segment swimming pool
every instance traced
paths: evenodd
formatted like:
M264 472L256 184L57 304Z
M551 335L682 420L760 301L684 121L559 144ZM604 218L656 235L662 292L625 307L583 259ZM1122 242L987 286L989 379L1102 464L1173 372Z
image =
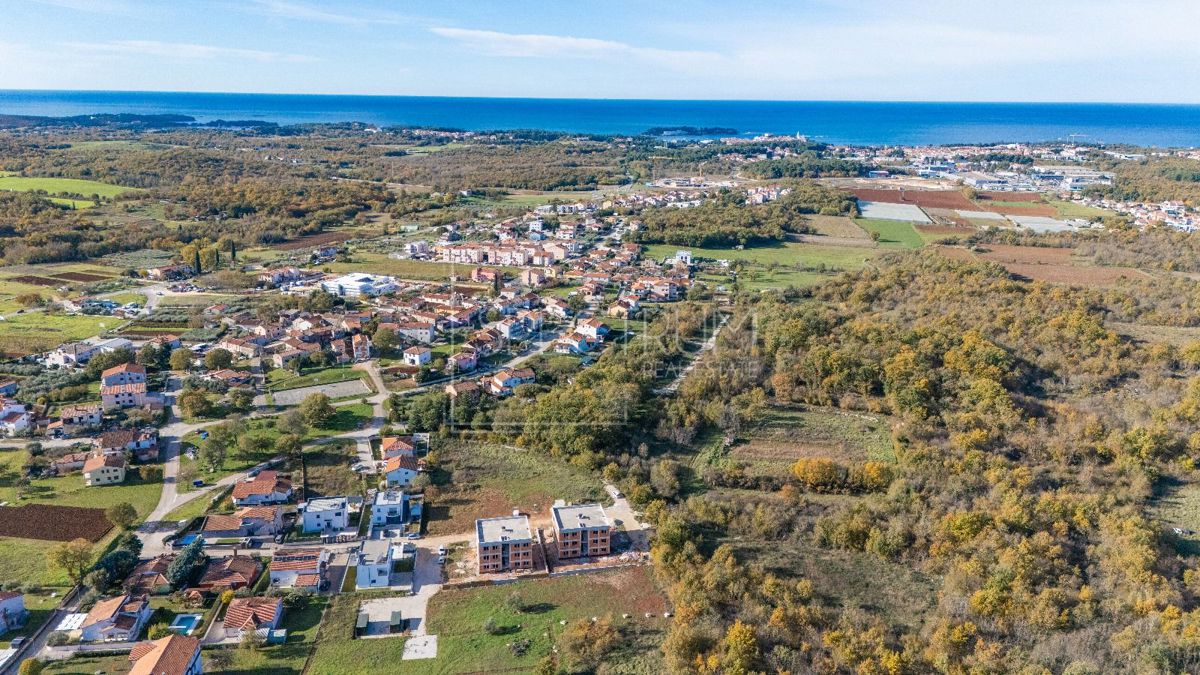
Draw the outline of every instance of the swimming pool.
M176 616L171 624L168 628L170 631L178 633L182 635L190 635L198 627L202 620L202 615L198 614L182 614Z

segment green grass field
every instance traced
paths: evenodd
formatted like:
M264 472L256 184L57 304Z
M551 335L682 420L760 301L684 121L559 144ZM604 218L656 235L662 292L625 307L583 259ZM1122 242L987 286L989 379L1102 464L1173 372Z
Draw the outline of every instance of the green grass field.
M316 650L308 672L313 675L376 673L376 664L388 663L388 672L444 674L495 672L527 672L550 651L563 627L559 622L607 616L621 633L620 647L603 658L613 673L652 673L662 671L658 645L670 620L661 617L667 608L665 599L655 585L649 567L635 567L620 570L518 582L506 585L442 591L430 599L428 632L438 635L438 657L432 660L400 661L405 638L351 639L355 613L362 595L341 595L334 598L326 628L319 637ZM526 653L518 655L508 646L521 639L530 641ZM518 594L525 611L514 611L506 605L511 594ZM491 617L502 630L491 636L481 627ZM626 612L633 618L621 619ZM655 616L643 618L647 611Z
M794 242L788 242L765 246L750 247L745 249L688 247L669 245L652 245L647 247L644 256L660 260L672 256L679 250L691 250L694 256L711 259L739 260L762 264L775 263L785 265L814 265L823 264L828 267L840 269L855 269L861 267L879 252L859 247L842 247Z
M1068 201L1055 199L1046 199L1048 203L1056 208L1058 217L1071 219L1076 218L1090 219L1098 217L1101 218L1108 216L1115 215L1111 212L1106 210Z
M921 247L925 242L911 222L901 221L858 218L854 222L869 233L877 233L879 237L878 241L881 246L891 248L904 248L909 249Z
M810 286L828 279L832 274L861 268L874 257L881 254L883 250L856 246L835 246L796 242L786 242L772 245L752 247L744 249L688 247L669 245L652 245L647 247L644 256L660 260L672 256L679 250L691 250L695 257L716 260L741 261L745 263L738 280L742 286L757 290L777 288ZM699 275L701 279L712 285L731 285L733 277L715 273Z
M1162 481L1158 487L1156 496L1151 503L1153 513L1163 524L1167 530L1177 527L1193 531L1200 528L1200 483L1183 483L1167 478ZM1180 554L1194 556L1200 555L1200 534L1178 536L1177 549Z
M17 191L44 191L52 195L63 194L77 194L85 196L98 195L105 198L111 198L126 192L134 191L136 189L95 181L65 178L21 177L23 176L0 176L0 190Z
M267 389L272 392L324 384L329 384L358 379L366 379L368 375L367 371L356 370L346 367L332 367L304 372L298 376L288 369L272 369L267 376Z
M49 200L54 203L67 206L73 209L83 209L95 207L96 202L89 200L77 199L58 197L50 197Z
M97 335L106 330L116 329L123 324L123 320L115 317L93 316L73 316L35 312L23 314L9 314L0 323L0 349L9 354L20 353L24 354L49 350L64 342L77 341Z
M140 482L133 471L125 483L120 485L89 487L84 485L82 474L78 471L61 477L33 480L27 489L25 499L18 502L15 482L20 474L20 468L26 459L27 453L23 450L0 450L0 501L8 501L12 503L52 503L57 505L99 508L104 508L120 502L128 502L134 505L141 517L147 516L157 504L162 488L161 482L147 483Z

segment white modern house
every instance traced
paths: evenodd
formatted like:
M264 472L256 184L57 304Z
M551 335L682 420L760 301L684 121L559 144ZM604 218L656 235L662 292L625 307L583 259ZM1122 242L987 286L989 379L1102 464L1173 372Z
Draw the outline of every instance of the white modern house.
M386 539L374 539L365 541L358 555L356 571L356 587L360 589L386 587L390 585L390 577L395 569L396 563L406 557L404 544L400 542L395 543Z
M349 521L349 512L348 501L346 497L329 497L310 500L300 504L298 508L303 532L307 533L318 532L338 532L348 527Z
M419 523L421 519L420 501L411 500L408 494L401 490L395 489L378 491L371 507L371 526L372 530L391 527L402 527L407 524L413 522Z

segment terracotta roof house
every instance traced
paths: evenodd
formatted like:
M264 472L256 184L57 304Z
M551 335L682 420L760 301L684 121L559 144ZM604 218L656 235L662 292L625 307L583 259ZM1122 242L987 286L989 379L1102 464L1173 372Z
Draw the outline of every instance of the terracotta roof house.
M384 471L388 487L409 486L420 470L420 463L412 456L396 455L386 460Z
M210 560L200 580L194 586L199 589L220 592L227 590L235 590L252 585L259 576L262 570L262 564L255 559L247 556L239 556L235 555L215 560Z
M124 454L114 453L106 453L98 455L93 454L85 461L82 470L86 486L98 486L123 483L126 473L126 460Z
M172 634L157 640L141 642L133 646L128 659L134 663L128 675L200 675L203 670L199 638Z
M231 494L234 505L241 506L285 503L292 497L292 485L291 481L279 477L277 471L262 471L257 477L238 482L234 487Z
M282 598L252 597L246 598L234 598L230 603L227 609L224 620L225 637L240 637L247 631L272 630L278 627L283 614Z
M380 450L384 459L389 459L394 456L401 455L412 457L415 453L415 447L410 436L395 436L391 437L384 437L381 441Z
M126 579L124 583L125 588L129 593L144 594L157 594L170 592L171 584L166 575L167 569L176 556L175 554L163 554L154 558L140 562Z
M88 613L80 626L80 638L82 642L119 641L127 641L135 639L151 616L152 612L148 599L145 595L135 596L126 594L96 602Z

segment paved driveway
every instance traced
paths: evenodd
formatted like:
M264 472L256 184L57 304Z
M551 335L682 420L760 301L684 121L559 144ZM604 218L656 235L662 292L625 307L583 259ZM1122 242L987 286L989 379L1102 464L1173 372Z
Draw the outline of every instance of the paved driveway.
M292 389L275 392L273 396L275 405L298 405L308 396L315 393L322 393L333 399L344 397L370 394L372 390L360 379L356 379L342 382Z

